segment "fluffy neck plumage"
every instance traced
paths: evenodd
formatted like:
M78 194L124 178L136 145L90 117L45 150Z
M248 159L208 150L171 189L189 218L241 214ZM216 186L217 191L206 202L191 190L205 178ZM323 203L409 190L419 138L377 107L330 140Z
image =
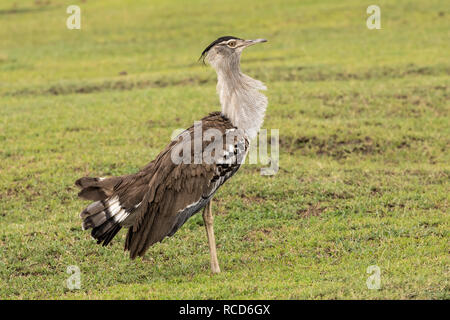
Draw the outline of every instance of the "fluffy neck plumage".
M256 137L263 123L264 117L268 102L267 97L258 91L266 89L265 85L261 82L250 77L244 74L240 71L239 56L236 59L228 61L226 65L221 65L217 66L216 70L218 78L217 89L222 108L222 112L232 123L236 127L243 130L250 140Z

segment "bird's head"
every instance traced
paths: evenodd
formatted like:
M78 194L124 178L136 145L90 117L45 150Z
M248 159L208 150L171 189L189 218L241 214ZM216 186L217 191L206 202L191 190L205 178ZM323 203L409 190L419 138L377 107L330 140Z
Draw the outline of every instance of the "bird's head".
M221 69L225 67L230 67L233 65L239 65L240 57L241 54L244 49L255 44L259 43L268 42L264 39L248 40L241 39L233 36L224 36L217 39L205 48L200 57L205 63L205 59L212 66L216 69Z

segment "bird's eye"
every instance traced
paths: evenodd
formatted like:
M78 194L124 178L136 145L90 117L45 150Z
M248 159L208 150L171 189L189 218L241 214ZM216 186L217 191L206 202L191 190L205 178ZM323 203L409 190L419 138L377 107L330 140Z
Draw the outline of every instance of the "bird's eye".
M236 41L231 41L227 43L229 47L235 47L236 45Z

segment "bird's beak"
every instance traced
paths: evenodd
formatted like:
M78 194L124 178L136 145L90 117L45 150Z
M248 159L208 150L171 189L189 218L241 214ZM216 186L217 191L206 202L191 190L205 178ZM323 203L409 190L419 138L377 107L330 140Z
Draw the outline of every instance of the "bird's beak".
M255 40L245 40L244 45L244 47L248 47L258 43L263 43L268 41L265 39L257 39Z

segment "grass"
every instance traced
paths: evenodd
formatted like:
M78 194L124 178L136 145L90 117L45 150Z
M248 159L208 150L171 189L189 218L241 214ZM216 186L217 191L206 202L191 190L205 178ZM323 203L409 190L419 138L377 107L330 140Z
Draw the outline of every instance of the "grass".
M0 299L97 299L106 298L135 299L449 299L449 101L449 11L445 1L380 1L382 30L367 30L366 23L368 1L241 1L233 6L222 1L128 1L78 1L82 11L82 30L67 30L65 8L74 1L5 1L0 4ZM264 127L280 129L280 172L270 177L259 175L260 165L247 165L217 193L214 204L216 237L222 274L210 275L208 249L201 214L190 219L176 235L151 248L143 258L131 262L122 251L124 232L120 233L111 247L99 248L81 228L78 213L87 203L77 199L73 180L85 175L103 176L132 173L154 158L169 140L174 129L187 127L207 113L219 109L214 71L196 62L201 51L210 41L226 33L246 38L266 37L270 42L247 50L242 58L243 71L267 84L270 103ZM81 271L81 290L69 290L66 285L68 265L77 265ZM381 289L368 290L366 268L375 264L381 269Z

